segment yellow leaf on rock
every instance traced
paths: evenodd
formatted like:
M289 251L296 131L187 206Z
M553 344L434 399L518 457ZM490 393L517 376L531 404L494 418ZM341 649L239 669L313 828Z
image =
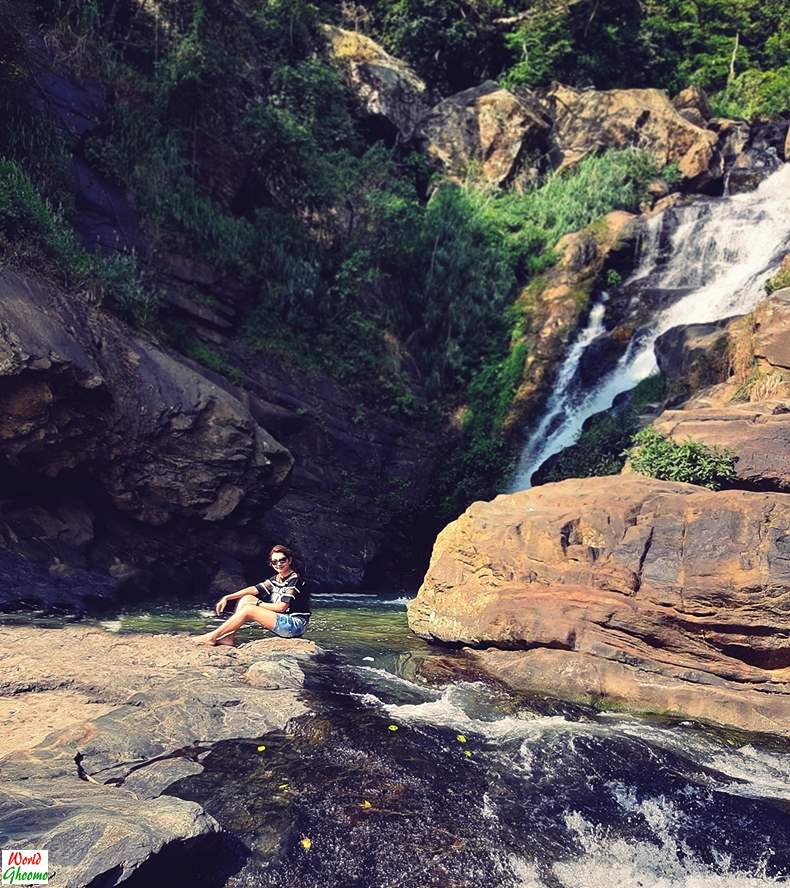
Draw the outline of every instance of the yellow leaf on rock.
M391 725L388 725L388 730L392 732L396 732L398 730L398 726L393 724L389 724Z
M467 739L465 735L461 734L458 734L456 738L459 743L463 744L467 743Z
M266 750L266 746L264 745L260 745L256 748L258 752L262 752Z
M473 757L472 756L472 752L468 750L465 750L464 753L465 756L469 758Z
M307 837L302 837L300 844L305 851L309 851L312 847L312 840Z
M369 800L364 800L360 803L360 807L367 810L368 809L372 808L372 804Z

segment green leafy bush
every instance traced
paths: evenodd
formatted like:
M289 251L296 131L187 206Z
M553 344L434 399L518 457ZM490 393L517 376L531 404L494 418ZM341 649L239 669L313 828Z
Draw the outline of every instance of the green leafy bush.
M780 289L790 287L790 267L780 269L777 273L766 282L765 287L766 292L768 295Z
M790 64L774 70L763 71L752 69L745 71L738 76L712 99L714 108L719 115L750 120L758 118L771 118L790 112Z
M640 473L657 479L690 483L716 490L735 477L735 454L732 450L708 446L702 443L690 440L679 443L661 435L654 427L646 427L633 438L633 445L628 454L633 468Z

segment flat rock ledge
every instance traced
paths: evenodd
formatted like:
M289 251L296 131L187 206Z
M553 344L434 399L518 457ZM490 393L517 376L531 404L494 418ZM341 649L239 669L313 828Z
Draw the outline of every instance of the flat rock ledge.
M300 695L304 680L301 665L319 652L313 643L300 640L271 639L255 641L237 648L196 646L185 635L119 635L92 628L72 627L57 629L0 626L0 729L4 744L0 761L0 847L48 848L51 883L72 888L119 885L157 855L189 854L200 841L215 841L220 825L197 804L161 794L172 782L203 770L200 760L214 741L257 737L281 729L308 710Z
M690 718L745 731L790 736L790 494L729 490L715 493L699 487L632 476L574 479L474 504L438 536L424 584L409 608L409 627L425 638L476 646L469 652L477 666L522 693L539 693L599 706Z

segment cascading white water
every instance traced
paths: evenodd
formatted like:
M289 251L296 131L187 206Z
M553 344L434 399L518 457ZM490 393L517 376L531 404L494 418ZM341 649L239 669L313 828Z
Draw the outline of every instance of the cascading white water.
M580 390L574 376L583 353L596 336L590 335L591 327L599 323L604 313L601 302L591 312L590 322L568 354L559 374L555 391L537 427L526 442L510 487L511 492L529 488L533 474L547 458L576 442L585 420L612 405L616 396L628 390L657 370L653 344L660 335L674 326L710 322L750 311L765 295L764 284L790 243L790 164L784 165L761 184L756 191L716 200L704 200L673 211L677 225L671 237L670 257L663 262L659 253L663 215L650 220L643 242L637 269L626 284L647 278L650 288L683 291L684 295L662 310L636 334L618 364L591 389Z

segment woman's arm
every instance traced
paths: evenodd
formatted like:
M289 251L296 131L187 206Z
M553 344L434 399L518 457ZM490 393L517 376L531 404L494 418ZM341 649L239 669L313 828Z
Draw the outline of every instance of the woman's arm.
M217 603L215 607L215 612L219 615L224 611L228 603L231 601L239 599L247 595L251 595L258 597L258 591L255 586L251 586L230 594L223 596Z
M258 607L270 610L276 613L284 613L288 611L289 607L285 602L281 601L277 603L259 602Z

